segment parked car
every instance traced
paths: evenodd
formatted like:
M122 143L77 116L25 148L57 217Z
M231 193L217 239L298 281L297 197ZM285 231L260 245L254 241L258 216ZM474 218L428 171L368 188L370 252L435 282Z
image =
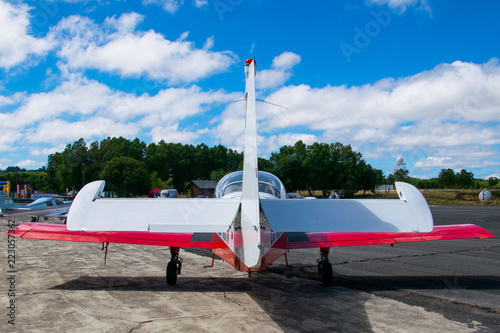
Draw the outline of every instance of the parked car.
M162 190L160 194L160 198L178 198L178 191L175 189L168 189L166 190Z
M330 195L329 194L329 199L340 199L340 195L335 191L332 191Z

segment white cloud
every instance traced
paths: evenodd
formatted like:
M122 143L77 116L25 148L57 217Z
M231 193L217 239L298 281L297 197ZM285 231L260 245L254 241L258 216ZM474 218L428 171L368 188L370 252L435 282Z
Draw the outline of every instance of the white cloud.
M194 131L194 132L186 130L180 130L178 125L180 124L176 123L168 126L162 126L153 128L151 132L153 142L158 142L161 140L168 142L188 144L192 144L196 143L200 136L208 132L208 129L202 129Z
M77 75L72 75L69 80L65 81L59 86L51 92L34 94L25 97L22 105L12 113L6 114L0 120L0 125L4 128L20 129L33 124L43 121L47 121L62 115L90 115L101 109L106 108L113 103L113 100L121 97L121 93L113 91L106 86L95 81L91 81L83 78Z
M480 65L469 63L457 62L438 66L432 70L420 73L410 77L396 79L387 79L372 85L354 86L328 86L321 88L312 88L306 85L290 86L283 87L268 97L271 102L288 107L287 115L278 119L271 118L275 127L308 126L312 129L330 131L353 130L357 133L364 129L369 129L376 137L381 129L393 130L397 126L403 132L416 125L404 125L413 122L433 121L432 126L442 125L448 127L450 122L500 122L500 113L497 108L500 103L500 67L495 59L486 64ZM428 131L436 129L428 127ZM365 135L363 139L370 138Z
M194 6L198 8L202 8L208 6L209 3L208 0L193 0L193 2Z
M116 18L108 18L105 25L112 30L106 30L101 28L88 18L79 16L71 16L60 21L57 26L51 29L51 36L62 44L57 54L60 58L64 60L68 69L73 70L97 69L104 72L115 73L124 77L140 77L144 75L152 79L165 80L172 84L196 81L214 74L225 71L238 59L231 51L215 52L209 50L213 45L213 39L209 38L202 49L196 48L193 42L186 41L187 33L182 35L177 41L170 41L160 34L152 30L146 31L135 31L136 26L142 21L142 16L134 13L129 13Z
M148 5L152 4L161 6L166 12L173 14L178 10L183 3L185 1L181 0L142 0L143 5Z
M15 130L8 128L2 128L0 138L0 152L3 151L15 151L16 149L16 143L17 141L22 139L23 138L23 134L16 130Z
M208 38L207 38L203 46L203 50L209 50L213 48L214 46L214 38L213 36Z
M244 145L245 117L245 105L243 101L242 103L234 103L228 105L219 118L218 123L212 131L212 136L218 140L222 144L229 148L239 151L242 151Z
M63 150L65 145L82 137L88 141L117 136L132 138L151 135L154 141L162 139L191 143L209 130L195 128L191 131L179 127L179 121L199 115L210 110L210 106L236 99L239 94L231 94L222 90L204 91L199 86L190 86L183 88L170 88L161 90L154 95L146 93L139 96L115 90L99 82L87 79L77 74L72 74L52 91L27 95L21 93L22 98L18 98L18 107L12 111L0 113L0 127L2 131L0 138L0 151L17 151L22 147L32 156L40 156ZM46 148L49 143L52 148Z
M292 52L284 52L278 56L276 56L273 60L271 67L275 69L281 69L286 70L290 69L301 61L301 57L298 55Z
M424 159L422 159L418 161L413 165L418 168L423 167L432 167L447 168L451 168L456 166L454 161L453 161L452 157L447 156L443 157L439 157L431 156Z
M18 103L24 98L24 94L20 92L17 92L10 96L1 96L0 94L0 108L9 105L14 105ZM2 115L0 113L0 120L1 122L1 117Z
M429 150L429 156L422 156L414 159L410 158L409 164L416 168L421 168L425 170L434 169L439 170L445 168L450 168L459 170L464 169L470 170L472 168L482 168L495 167L500 165L500 161L497 160L498 152L490 147L472 144L462 145L464 146L450 147L437 147Z
M81 138L94 139L98 138L101 139L108 136L113 137L117 137L121 136L131 138L136 137L140 130L136 123L122 123L103 117L98 116L90 119L71 122L58 119L41 123L33 132L27 135L27 141L33 143L42 142L54 144L61 142L72 142Z
M178 11L180 7L184 4L184 0L142 0L143 5L157 5L162 7L164 11L169 12L167 13L173 14ZM209 1L207 0L193 0L192 3L196 8L205 8L209 5Z
M365 157L381 159L393 159L402 154L410 167L423 169L492 167L499 166L497 148L500 144L500 66L496 58L485 64L476 64L457 61L451 64L442 64L433 69L412 76L395 79L388 78L375 83L361 86L328 86L321 88L313 88L306 85L286 86L265 97L267 101L287 107L287 110L258 102L258 114L261 155L266 155L286 144L294 144L298 139L308 143L315 141L351 143L355 149L363 152ZM221 143L239 151L243 150L244 107L231 103L221 115L213 132L213 136L219 139ZM283 62L283 67L293 62ZM276 60L275 68L279 67Z
M0 158L0 170L6 169L8 167L13 165L13 164L12 160L5 158Z
M461 155L456 157L444 156L432 156L416 161L414 165L412 165L416 168L431 169L447 169L449 168L460 171L466 167L469 172L472 169L478 168L482 168L495 166L499 166L500 162L493 161L489 160L475 159L467 158L469 157Z
M491 149L496 155L483 156L478 153L493 145L500 145L500 66L496 58L484 64L476 64L457 61L450 64L444 64L412 76L395 79L388 78L375 83L361 86L327 86L320 88L313 88L307 85L285 86L265 98L269 101L289 108L285 111L271 106L260 106L260 127L268 131L287 131L307 133L315 132L321 141L328 142L338 141L358 147L369 157L380 158L399 155L404 152L412 156L411 164L423 168L452 166L461 167L493 165L498 153L497 149ZM473 154L467 147L478 147Z
M272 135L268 137L260 137L259 143L260 149L260 154L267 157L273 152L277 152L282 146L287 145L293 145L300 140L309 145L314 143L320 141L318 137L314 135L310 134L298 133L291 133L282 133L278 135Z
M23 168L29 169L40 165L39 162L31 160L32 159L25 159L27 160L23 160L16 163L16 166Z
M12 67L18 65L28 62L36 62L37 58L44 56L55 46L51 38L35 38L29 34L30 18L29 12L30 8L27 4L13 4L0 0L0 66L8 70Z
M427 12L428 14L432 16L432 10L430 6L427 2L427 0L368 0L368 4L374 4L382 6L382 5L386 5L390 8L402 14L406 11L406 9L410 7Z
M30 146L29 151L30 155L35 156L47 156L56 152L60 152L64 150L66 145L65 143L61 143L61 144L55 146L49 147L40 147Z
M203 112L211 105L227 102L234 98L235 94L228 94L221 90L205 92L196 86L184 88L171 88L160 91L157 95L141 97L136 109L132 109L136 113L144 114L145 116L141 122L142 125L147 127L165 123L172 124L181 120L194 116Z
M115 16L106 18L104 23L109 27L116 30L120 35L124 35L128 33L133 33L138 25L144 20L144 16L134 12L129 13L123 13L120 17L116 18Z
M268 69L257 72L256 81L256 87L259 89L269 89L277 87L284 84L292 75L291 71L294 66L298 64L301 60L300 56L292 52L284 52L273 59L271 66L272 69Z

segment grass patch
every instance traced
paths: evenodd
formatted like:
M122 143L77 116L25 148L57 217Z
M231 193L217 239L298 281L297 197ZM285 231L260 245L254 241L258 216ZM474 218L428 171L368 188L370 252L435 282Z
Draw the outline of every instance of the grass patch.
M427 189L421 191L429 205L482 205L486 206L493 205L500 205L500 190L490 190L493 196L492 201L480 201L479 196L480 190L464 190L456 189L458 190L440 189ZM398 196L395 190L392 191L379 191L375 194L371 193L363 196L362 192L358 192L354 198L379 199L398 199Z

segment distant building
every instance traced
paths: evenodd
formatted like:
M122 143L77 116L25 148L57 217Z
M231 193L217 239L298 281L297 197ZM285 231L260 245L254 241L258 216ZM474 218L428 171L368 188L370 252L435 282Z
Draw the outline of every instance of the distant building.
M215 190L217 183L216 181L193 180L185 187L186 189L191 191L191 197L195 198L196 197L202 196L206 196L210 198L214 198L215 196Z
M386 190L384 191L394 190L394 185L380 185L375 189L379 191Z

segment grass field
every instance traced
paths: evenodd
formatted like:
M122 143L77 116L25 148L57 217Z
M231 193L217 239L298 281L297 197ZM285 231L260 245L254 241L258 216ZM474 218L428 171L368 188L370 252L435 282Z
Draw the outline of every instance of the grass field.
M479 201L479 194L481 190L441 189L428 189L426 190L421 190L429 205L500 205L500 190L490 190L493 196L492 201ZM379 191L374 194L371 193L364 196L360 193L356 194L356 198L392 199L397 199L398 197L396 191Z
M429 189L425 190L421 190L429 205L486 205L484 206L493 205L500 205L500 190L488 190L493 194L493 199L490 201L479 201L479 194L481 190L444 189L443 189ZM362 192L356 193L353 198L358 199L397 199L399 198L395 190L391 191L377 191L377 193L371 193L367 192L364 196ZM319 191L313 191L314 197L321 198L323 192ZM307 196L306 192L304 191L300 194Z

